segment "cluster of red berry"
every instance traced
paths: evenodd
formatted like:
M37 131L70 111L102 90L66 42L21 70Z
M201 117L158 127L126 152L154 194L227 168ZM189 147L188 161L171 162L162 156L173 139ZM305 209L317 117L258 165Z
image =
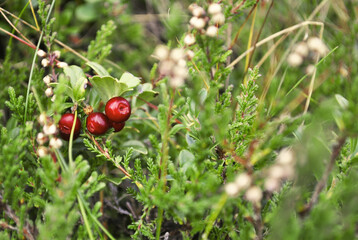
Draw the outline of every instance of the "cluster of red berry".
M125 121L130 117L131 113L131 109L130 105L128 101L122 97L113 97L106 103L105 110L105 114L100 112L93 112L88 115L86 123L87 130L94 135L101 135L107 132L110 127L114 127L114 132L117 132L123 129L125 125ZM74 114L70 113L65 113L61 118L59 122L60 135L63 139L69 141L70 135L74 120ZM81 127L81 121L77 118L75 125L73 139L77 138L79 135Z

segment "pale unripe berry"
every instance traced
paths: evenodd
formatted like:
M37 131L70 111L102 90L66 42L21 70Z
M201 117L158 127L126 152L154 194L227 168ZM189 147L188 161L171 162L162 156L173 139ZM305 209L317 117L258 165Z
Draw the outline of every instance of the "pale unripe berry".
M224 24L225 20L225 18L224 14L220 13L213 15L211 19L212 19L212 20L215 24L220 25Z
M49 143L51 147L55 149L59 149L62 145L62 141L58 138L55 137L51 138L50 143Z
M47 121L47 117L45 113L41 113L39 117L38 116L38 121L41 125L45 125L46 121Z
M198 6L197 6L193 8L192 12L193 16L199 17L205 15L205 11L202 7Z
M178 66L178 65L173 68L173 73L174 77L185 78L188 76L188 71L186 67Z
M44 68L45 67L49 66L49 60L45 58L43 60L42 58L41 64Z
M308 48L313 51L317 52L321 55L322 55L326 54L328 50L326 46L320 38L316 37L312 37L307 40L307 42Z
M50 87L45 90L45 94L47 97L51 97L53 94L53 89Z
M294 156L293 151L289 148L285 148L281 150L276 159L277 163L284 165L290 165L294 164Z
M206 31L206 35L210 37L216 37L218 33L218 28L215 26L209 26Z
M38 143L38 144L42 145L48 141L48 139L46 135L44 133L40 132L39 134L38 132L36 139Z
M59 62L55 65L59 68L63 68L68 67L68 64L65 62Z
M56 133L57 129L56 125L52 123L53 124L46 124L43 128L43 132L47 135L54 135Z
M251 184L252 180L249 174L245 173L242 173L236 177L235 182L235 183L239 189L240 190L244 190L248 188Z
M192 34L186 34L185 38L184 39L184 43L189 46L193 45L194 43L195 45L195 36Z
M346 67L342 66L339 68L339 73L344 77L348 77L349 73L349 72Z
M227 195L231 197L235 197L239 192L239 189L235 183L231 182L229 184L228 182L225 186L225 191Z
M51 99L52 102L54 102L56 98L56 95L53 95Z
M164 60L168 58L169 54L169 50L167 46L163 45L158 45L155 49L153 54L154 56L155 57L160 60Z
M44 77L43 80L46 85L50 84L51 82L51 77L48 75Z
M264 185L266 190L270 192L273 192L278 190L280 186L280 180L275 178L270 178L266 179L266 180Z
M197 21L198 17L192 17L189 21L190 25L194 26L194 23Z
M222 9L220 5L221 4L215 3L213 3L209 5L208 9L208 13L212 15L214 15L220 13L221 13Z
M54 54L56 58L60 58L61 52L58 50L54 51L53 54Z
M160 63L159 70L160 74L163 75L170 75L171 72L175 65L175 63L171 60L164 60L164 61Z
M257 203L261 201L263 195L262 191L259 187L255 186L252 186L246 191L245 196L247 200L253 203Z
M46 147L42 146L40 146L37 150L37 152L39 156L40 157L44 157L48 155L48 149Z
M204 19L203 18L193 17L190 20L190 24L195 28L199 30L203 29L205 27L206 23Z
M283 178L286 179L293 179L295 175L295 170L294 165L283 165L284 173Z
M306 74L308 75L312 75L314 73L315 67L315 66L311 64L307 66L305 70Z
M283 178L284 174L285 174L284 172L284 168L282 166L278 165L276 165L272 166L269 170L269 175L271 178L275 178L278 179Z
M187 50L186 53L186 57L190 60L194 58L195 54L192 50Z
M177 63L178 66L182 67L186 67L186 63L187 64L185 60L184 59L180 59Z
M302 56L294 52L290 54L289 55L287 59L288 64L293 67L296 67L301 65L303 61L303 60Z
M180 87L184 85L184 78L178 77L172 77L171 79L170 77L169 84L172 88L175 88Z
M302 56L303 57L304 57L308 56L309 50L309 49L306 43L305 42L301 42L297 44L294 48L294 52Z
M176 48L172 50L170 54L170 59L176 62L177 62L185 57L185 53L183 49L179 48Z
M188 6L188 10L191 12L193 12L194 9L198 7L199 6L195 3L193 3Z
M46 55L46 52L40 49L37 51L37 55L40 57L46 57L47 53Z

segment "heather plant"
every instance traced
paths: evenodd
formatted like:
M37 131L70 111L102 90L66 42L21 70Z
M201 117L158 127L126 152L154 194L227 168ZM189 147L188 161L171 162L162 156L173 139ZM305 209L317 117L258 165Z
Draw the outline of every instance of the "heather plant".
M357 235L357 173L358 129L355 118L358 114L358 85L356 37L357 32L356 12L357 4L353 1L279 1L239 0L209 1L69 1L51 0L25 1L15 0L1 4L0 45L0 117L0 239L355 239Z

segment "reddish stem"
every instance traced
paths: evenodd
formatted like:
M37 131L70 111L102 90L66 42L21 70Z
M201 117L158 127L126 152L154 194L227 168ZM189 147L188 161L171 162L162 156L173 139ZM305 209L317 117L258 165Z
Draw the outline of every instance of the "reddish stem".
M88 132L86 131L87 136L94 142L98 149L107 159L112 160L112 159L108 153L104 150L103 149L93 136ZM128 177L131 178L131 175L122 167L118 164L116 164L116 167L121 171Z

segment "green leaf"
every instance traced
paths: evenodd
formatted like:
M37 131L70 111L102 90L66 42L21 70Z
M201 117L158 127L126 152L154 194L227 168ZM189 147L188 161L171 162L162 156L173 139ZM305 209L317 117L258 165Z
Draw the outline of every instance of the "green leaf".
M87 22L93 21L97 18L99 13L97 4L93 4L89 3L88 4L84 4L78 7L75 12L76 16L80 21Z
M202 103L203 105L207 97L208 92L207 91L204 87L203 90L202 88L199 92L200 100L201 105Z
M170 130L169 134L170 136L175 134L182 129L183 129L187 128L182 124L178 124L176 125Z
M178 159L179 159L179 163L183 172L187 172L186 171L190 166L192 166L195 158L193 154L190 152L186 150L182 150L179 154Z
M73 101L79 102L83 97L84 99L85 91L85 84L87 83L87 79L83 71L80 67L76 66L72 65L74 66L65 67L64 70L65 75L70 78L70 83L72 90L72 95Z
M166 106L162 105L159 105L158 110L159 111L158 116L158 121L161 134L162 133L164 133L167 123L167 115Z
M337 101L341 108L342 107L344 109L346 109L347 108L349 104L348 100L341 95L337 94L335 94L335 97Z
M110 75L103 66L95 62L87 62L86 64L94 70L100 77L109 76L110 76Z
M106 102L111 98L113 97L120 96L125 92L129 90L128 86L124 83L123 82L119 82L118 79L114 78L110 76L101 77L99 76L93 76L90 81L93 87L103 101Z
M149 83L145 83L143 84L138 86L138 91L139 93L137 97L136 103L136 107L138 107L144 104L153 100L158 94L158 92L152 90L152 85Z
M116 185L118 185L122 183L122 181L126 178L118 177L111 176L107 176L106 175L105 180L107 180L111 182Z
M131 88L131 90L139 85L141 81L140 82L140 78L136 77L130 73L128 72L124 72L126 73L123 73L119 81L119 82L124 83L127 85L130 90Z
M133 150L138 152L142 154L147 154L148 152L145 146L142 142L135 140L131 140L126 142L121 146L128 148L133 148Z
M232 54L232 50L230 50L226 51L223 55L220 56L220 61L221 63L225 63L226 62L228 57Z
M58 83L56 89L61 92L62 92L66 95L73 99L74 99L73 90L70 84L70 82L68 78L63 74L60 74L58 78Z

